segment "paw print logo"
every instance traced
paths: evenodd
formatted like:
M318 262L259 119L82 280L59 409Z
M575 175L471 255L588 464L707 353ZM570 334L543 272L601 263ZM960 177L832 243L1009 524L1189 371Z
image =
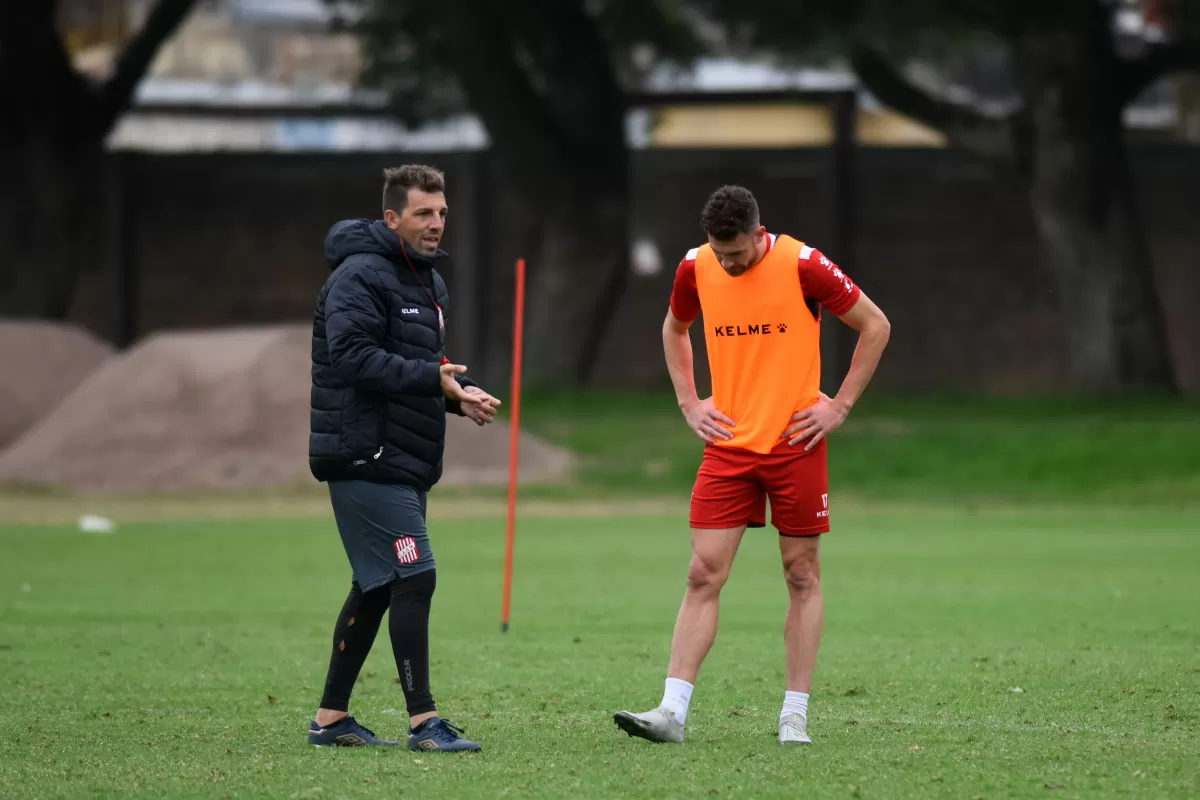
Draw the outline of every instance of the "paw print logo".
M786 333L787 329L787 323L780 323L776 326L779 333Z

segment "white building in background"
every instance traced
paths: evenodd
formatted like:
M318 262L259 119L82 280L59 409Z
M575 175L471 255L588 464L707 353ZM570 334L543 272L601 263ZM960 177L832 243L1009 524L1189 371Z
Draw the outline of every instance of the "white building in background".
M323 0L203 0L175 37L164 47L152 68L150 77L157 82L198 81L226 84L233 82L271 86L279 90L346 96L359 81L363 66L359 45L352 34L333 30L336 19L347 15ZM147 7L152 0L137 0Z
M161 51L136 92L135 108L123 116L110 136L109 148L121 150L174 151L248 150L383 151L426 149L485 149L487 136L478 120L467 115L412 132L385 114L386 96L358 88L364 64L357 38L335 27L336 20L355 21L354 6L322 0L203 0ZM121 17L121 24L109 23L108 30L121 30L126 39L140 24L156 0L66 0L77 5L106 5L112 18ZM120 43L109 41L75 53L76 61L95 74L109 70Z

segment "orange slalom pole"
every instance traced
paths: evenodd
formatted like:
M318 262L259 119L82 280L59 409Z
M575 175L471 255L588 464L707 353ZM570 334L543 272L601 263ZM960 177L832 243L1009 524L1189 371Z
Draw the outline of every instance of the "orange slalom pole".
M514 550L520 420L520 412L525 282L525 259L516 260L516 281L513 324L514 330L511 387L512 418L510 433L509 474L505 570L503 589L502 618L502 632L507 632L509 628Z

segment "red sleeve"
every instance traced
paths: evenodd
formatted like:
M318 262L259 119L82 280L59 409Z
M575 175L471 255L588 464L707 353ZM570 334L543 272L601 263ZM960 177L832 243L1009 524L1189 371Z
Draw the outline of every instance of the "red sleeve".
M685 322L693 322L700 313L700 303L697 286L694 259L685 258L678 266L670 301L670 308L675 317Z
M828 258L818 250L806 247L802 252L799 261L799 270L801 285L805 297L818 302L834 315L842 315L851 309L861 294L860 288Z

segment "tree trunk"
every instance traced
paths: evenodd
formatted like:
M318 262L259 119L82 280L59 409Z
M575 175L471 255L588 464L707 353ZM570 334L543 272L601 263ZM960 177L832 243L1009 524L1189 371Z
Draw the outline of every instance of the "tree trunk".
M105 216L100 188L106 180L104 141L118 118L132 101L134 91L159 50L195 5L196 0L155 0L139 32L122 48L112 76L101 85L90 81L75 69L57 26L56 3L42 0L35 2L0 2L0 316L63 318L70 310L80 258L97 254Z
M1114 162L1098 166L1089 150L1094 143L1076 141L1052 131L1039 131L1035 172L1030 191L1041 253L1054 278L1065 319L1072 383L1085 390L1136 388L1175 389L1174 379L1153 271L1132 196L1132 187L1123 158L1124 142L1114 141L1107 148ZM1052 152L1066 158L1059 163L1047 156Z
M1110 88L1116 83L1118 64L1107 29L1082 27L1065 32L1037 31L1017 49L1024 59L1030 140L1026 141L1029 190L1042 259L1053 278L1065 320L1072 383L1080 389L1098 392L1137 388L1174 391L1176 387L1152 264L1137 208L1122 119L1123 110Z
M539 248L529 260L524 357L525 373L531 386L583 386L590 380L604 342L625 291L628 276L627 185L623 175L598 191L572 191L571 195L546 201L542 211L545 217Z
M63 319L70 311L81 254L100 251L102 209L94 201L106 176L103 167L103 153L99 144L83 145L66 153L38 137L30 137L0 156L0 295L0 316Z

